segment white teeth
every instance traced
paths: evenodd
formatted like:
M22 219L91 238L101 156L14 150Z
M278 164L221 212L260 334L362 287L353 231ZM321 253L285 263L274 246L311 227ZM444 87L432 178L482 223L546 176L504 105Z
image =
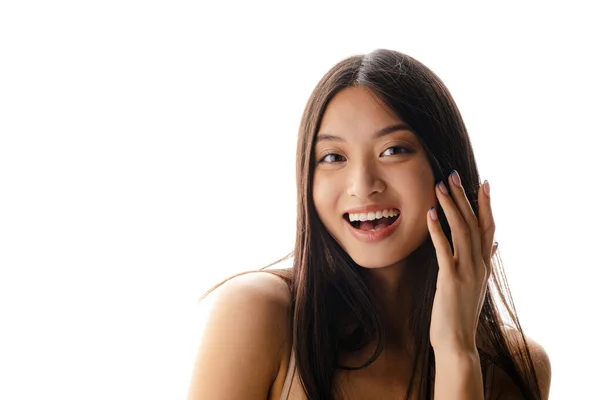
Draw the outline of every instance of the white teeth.
M383 210L380 210L376 212L362 213L349 213L349 219L351 222L358 221L365 221L369 220L370 221L384 217L393 217L400 214L399 210L393 209L387 209Z

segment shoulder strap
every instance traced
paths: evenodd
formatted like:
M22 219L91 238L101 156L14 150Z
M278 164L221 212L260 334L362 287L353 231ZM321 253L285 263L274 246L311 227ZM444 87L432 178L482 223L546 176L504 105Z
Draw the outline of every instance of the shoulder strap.
M293 378L295 371L295 353L292 345L290 360L284 385L280 400L287 400L290 391Z

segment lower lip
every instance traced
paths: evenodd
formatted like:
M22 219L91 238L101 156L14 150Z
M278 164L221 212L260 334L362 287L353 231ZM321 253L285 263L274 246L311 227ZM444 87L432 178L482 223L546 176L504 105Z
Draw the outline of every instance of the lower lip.
M346 220L344 220L351 234L356 238L361 241L366 242L374 242L382 240L386 238L392 234L396 229L399 226L402 215L401 213L396 220L390 225L382 229L370 231L367 231L355 228Z

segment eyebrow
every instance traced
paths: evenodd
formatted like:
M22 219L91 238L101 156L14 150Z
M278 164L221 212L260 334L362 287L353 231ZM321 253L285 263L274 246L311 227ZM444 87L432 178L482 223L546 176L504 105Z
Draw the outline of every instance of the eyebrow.
M403 130L413 132L413 131L409 126L404 123L401 123L383 128L375 132L372 139L376 139L390 134L398 131ZM341 137L337 136L327 133L319 133L316 138L316 143L327 140L342 142L346 140Z

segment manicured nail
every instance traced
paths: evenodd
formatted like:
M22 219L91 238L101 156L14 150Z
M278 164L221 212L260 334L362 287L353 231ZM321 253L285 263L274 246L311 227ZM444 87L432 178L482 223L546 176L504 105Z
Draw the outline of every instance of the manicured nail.
M458 172L455 170L453 170L450 175L453 182L456 186L461 187L461 181Z
M442 182L444 181L440 181L439 180L438 185L440 189L444 194L448 195L448 191L444 183Z
M430 213L431 219L433 220L437 220L437 215L435 207L431 207L429 211Z
M489 182L486 180L485 180L483 185L485 194L489 197L490 197L490 189Z

